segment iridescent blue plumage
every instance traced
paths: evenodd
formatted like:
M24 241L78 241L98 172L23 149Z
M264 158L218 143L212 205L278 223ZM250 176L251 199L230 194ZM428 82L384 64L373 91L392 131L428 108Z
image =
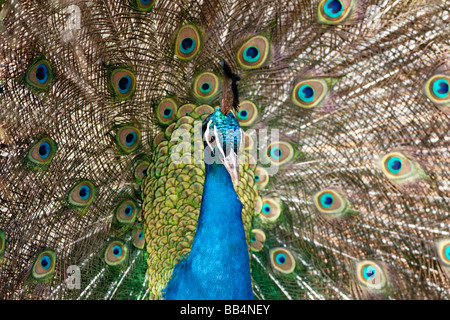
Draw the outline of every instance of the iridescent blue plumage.
M212 114L204 121L203 130L206 131L206 126L209 126L210 130L215 126L222 142L222 148L225 152L227 148L234 148L236 154L239 147L241 138L240 133L240 126L238 121L235 117L233 113L230 112L226 115L222 114L219 106L213 114Z

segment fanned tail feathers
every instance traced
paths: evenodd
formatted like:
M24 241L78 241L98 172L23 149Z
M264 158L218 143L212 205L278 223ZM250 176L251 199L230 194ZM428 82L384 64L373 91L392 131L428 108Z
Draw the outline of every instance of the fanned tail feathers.
M240 181L236 190L244 206L243 217L249 248L254 293L256 299L449 299L450 271L448 94L450 77L448 1L305 0L283 1L140 1L8 1L1 6L0 87L0 298L9 299L159 299L176 263L189 254L199 212L204 176L203 143L197 134L202 120L220 104L223 80L220 61L225 60L239 77L239 108L233 111L246 133L240 168Z

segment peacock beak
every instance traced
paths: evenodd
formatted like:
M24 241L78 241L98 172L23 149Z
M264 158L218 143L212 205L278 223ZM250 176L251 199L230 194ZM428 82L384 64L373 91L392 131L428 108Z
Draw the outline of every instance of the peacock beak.
M224 158L221 158L221 160L230 175L230 176L235 187L238 185L239 181L239 170L238 155L233 151L235 150L230 150L229 155Z

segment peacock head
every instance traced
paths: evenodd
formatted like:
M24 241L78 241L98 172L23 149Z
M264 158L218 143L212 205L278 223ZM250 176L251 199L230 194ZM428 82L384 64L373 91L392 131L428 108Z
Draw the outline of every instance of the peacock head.
M239 180L239 165L238 161L239 149L242 139L243 134L241 129L239 123L232 112L228 112L225 116L221 111L219 106L212 114L207 117L203 123L202 132L205 150L204 160L206 165L211 165L215 163L220 165L224 165L230 175L234 185L237 185Z

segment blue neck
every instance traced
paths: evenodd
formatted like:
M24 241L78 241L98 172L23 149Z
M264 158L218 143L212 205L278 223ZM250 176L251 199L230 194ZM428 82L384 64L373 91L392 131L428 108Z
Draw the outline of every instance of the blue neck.
M201 207L195 235L189 257L176 266L171 279L166 288L165 299L225 299L229 300L240 299L253 299L248 251L242 219L242 205L235 191L229 174L223 165L219 164L206 165L206 172Z

